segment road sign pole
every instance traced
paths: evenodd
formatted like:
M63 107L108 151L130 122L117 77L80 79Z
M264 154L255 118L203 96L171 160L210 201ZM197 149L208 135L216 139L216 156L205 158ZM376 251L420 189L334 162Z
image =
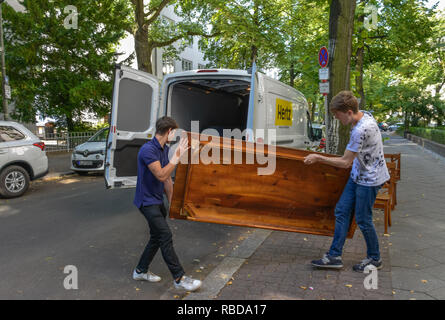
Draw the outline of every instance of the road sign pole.
M327 49L324 45L319 51L318 58L319 64L322 69L319 70L319 79L324 84L329 81L329 68L327 68L329 61L329 54ZM327 96L329 92L329 87L326 88L326 85L321 85L320 83L320 90L324 97L325 122L326 134L326 145L325 143L326 153L329 149L329 133L330 123L328 105Z
M325 115L325 119L326 137L325 146L326 154L329 149L329 145L328 132L330 126L329 115L328 104L327 100L327 96L328 95L324 94L324 103Z

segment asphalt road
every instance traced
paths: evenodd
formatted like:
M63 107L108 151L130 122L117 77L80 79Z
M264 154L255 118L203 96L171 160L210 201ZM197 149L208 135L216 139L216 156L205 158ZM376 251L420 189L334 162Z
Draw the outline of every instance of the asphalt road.
M171 299L183 297L184 292L172 293L172 278L159 251L150 269L163 278L159 283L138 282L131 279L132 272L148 240L148 227L144 218L132 204L134 189L106 190L102 176L81 177L74 175L60 179L42 182L33 182L28 192L21 198L7 200L0 198L0 299ZM243 236L249 229L222 225L173 220L168 220L173 233L175 249L187 274L202 279L215 268L222 259L241 241ZM63 283L68 274L63 273L66 265L74 265L78 271L78 290L65 290Z

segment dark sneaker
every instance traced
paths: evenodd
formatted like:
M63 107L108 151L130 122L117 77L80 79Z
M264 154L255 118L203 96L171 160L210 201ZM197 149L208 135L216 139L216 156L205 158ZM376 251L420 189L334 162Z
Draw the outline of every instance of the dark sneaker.
M339 269L343 267L343 265L341 257L332 257L327 253L319 260L314 260L311 262L312 266L319 267L317 268L322 268Z
M353 268L354 271L363 273L366 267L370 265L373 265L377 269L381 269L383 266L381 258L379 261L369 258L367 258L363 260L358 264L354 265Z

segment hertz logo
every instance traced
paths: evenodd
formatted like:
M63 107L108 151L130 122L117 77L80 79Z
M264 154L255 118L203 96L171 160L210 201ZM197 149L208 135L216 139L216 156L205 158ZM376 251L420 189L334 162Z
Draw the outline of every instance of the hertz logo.
M292 113L293 109L292 108L292 102L281 99L276 99L276 112L275 125L280 126L292 126Z

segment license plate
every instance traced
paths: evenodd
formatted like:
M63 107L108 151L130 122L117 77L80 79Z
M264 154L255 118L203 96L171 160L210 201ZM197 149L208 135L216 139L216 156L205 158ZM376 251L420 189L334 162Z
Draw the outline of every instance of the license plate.
M89 166L93 165L93 161L78 161L78 165Z

